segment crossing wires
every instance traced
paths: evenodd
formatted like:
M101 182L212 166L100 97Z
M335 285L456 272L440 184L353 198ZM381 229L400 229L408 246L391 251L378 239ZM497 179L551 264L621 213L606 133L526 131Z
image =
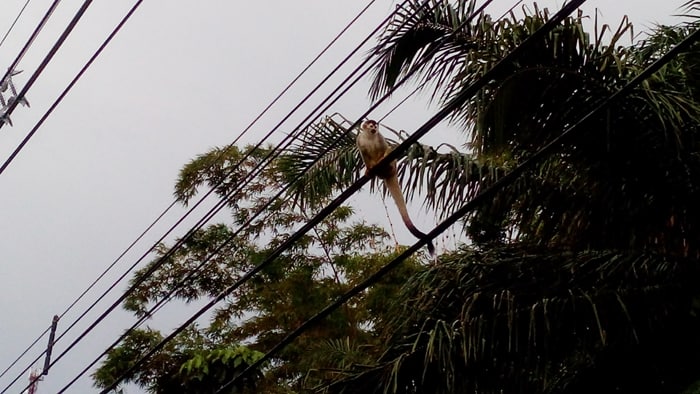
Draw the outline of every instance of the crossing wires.
M266 108L263 111L244 131L241 135L239 135L234 143L230 144L232 145L256 122L257 122L258 119L274 104L291 86L293 84L298 80L300 76L308 70L311 65L317 61L320 56L328 50L330 46L334 44L337 39L358 19L369 7L371 5L374 3L374 0L373 0L350 22L346 28L344 28L332 42L323 50L321 54L320 54L313 60L311 64L304 69L294 80L294 81L287 86L280 95L278 95L276 99ZM349 58L349 57L360 49L360 46L358 46L353 52L352 54L347 57L346 58L342 63L345 63ZM309 94L304 100L304 101L308 100L308 98L321 86L317 86L312 93ZM63 333L59 339L69 330L74 326L77 321L70 326L68 330ZM108 290L108 291L112 289L116 284L118 282L115 282ZM367 41L368 39L372 37L372 34L370 34L364 42L363 40L363 43ZM322 84L326 82L330 76L330 74L322 83ZM339 69L340 65L332 72L334 73ZM123 279L126 274L126 273L119 278L119 280ZM36 125L34 129L35 130L41 125L39 124ZM261 141L256 148L260 146L263 142L264 141ZM71 84L67 90L72 86L75 81L75 78L73 83L71 83ZM95 303L93 303L93 305L88 309L90 309L95 306ZM79 321L83 316L84 318L85 313L84 314L80 316ZM299 104L294 110L294 111L299 108ZM63 97L65 95L65 91L64 93L59 99ZM145 257L148 253L148 252L142 256ZM270 136L271 134L270 132L266 138ZM93 281L93 284L89 287L91 287L95 284ZM132 266L130 270L134 268L134 266ZM85 295L85 291L81 296ZM75 305L75 301L71 306ZM52 108L52 109L55 108L55 104ZM101 299L105 294L99 298ZM91 61L94 60L94 56L92 60L91 58ZM279 125L274 129L276 130ZM100 276L100 277L104 275L104 273ZM12 384L11 382L11 386L14 382L14 380ZM45 117L41 119L43 120ZM204 199L206 197L205 195ZM191 211L192 210L188 211L191 212ZM113 262L112 266L114 264ZM213 187L212 190L214 189Z
M268 154L265 159L269 159L267 162L264 161L259 164L246 176L230 194L243 187L262 171L263 163L270 163L271 158L280 154L285 148L291 144L297 131L302 129L302 125L314 118L321 107L325 105L321 112L325 111L343 95L369 71L373 65L365 69L358 77L354 76L362 69L362 65L354 70L336 89L313 110L311 114L304 119L298 126L294 128L295 132L285 137L285 140ZM225 196L219 202L195 227L163 256L161 258L159 263L155 264L128 289L127 289L122 297L116 302L85 332L74 341L54 362L56 362L89 332L100 321L115 308L132 292L149 276L153 274L167 259L173 251L182 244L186 238L193 234L195 230L199 228L212 216L219 210L224 207L228 198ZM180 284L189 279L199 270L220 250L235 238L237 234L249 225L285 192L287 187L272 198L247 221L230 237L226 240L208 257L182 280L178 283ZM136 323L119 338L101 355L87 367L65 388L67 388L74 382L105 354L111 348L117 344L132 330L142 322L141 320ZM389 16L355 49L351 55L355 52L368 40L388 21L391 16ZM152 311L160 307L163 303L159 303L149 312L144 315L149 317ZM340 91L342 87L349 81L355 77L346 88ZM232 166L234 169L242 163L239 160L238 164ZM168 296L165 296L162 301L167 302ZM346 57L343 61L343 63L350 58ZM213 191L216 187L215 185L209 192ZM325 77L323 83L329 78ZM331 98L335 95L336 96L332 101ZM280 127L281 123L274 128ZM333 72L337 71L337 66ZM384 99L390 95L387 94Z
M277 248L260 264L240 278L238 281L222 292L170 335L140 359L129 371L125 372L122 378L138 367L139 363L151 356L154 352L158 350L214 305L227 296L238 287L245 282L280 255L301 237L335 209L346 199L363 185L369 179L365 177L348 189L339 197L327 206L309 222L285 241ZM363 115L361 119L377 107L382 101L388 97L392 92L388 92ZM396 84L395 89L402 85L411 75L407 75L406 77ZM482 7L474 13L474 16L481 12L491 1L487 1ZM397 147L395 154L401 152L401 147ZM352 127L348 128L348 132L354 128L359 121ZM285 192L286 188L280 192L281 193ZM218 249L211 254L217 253ZM338 139L343 138L343 136L339 136ZM309 165L313 166L314 162Z

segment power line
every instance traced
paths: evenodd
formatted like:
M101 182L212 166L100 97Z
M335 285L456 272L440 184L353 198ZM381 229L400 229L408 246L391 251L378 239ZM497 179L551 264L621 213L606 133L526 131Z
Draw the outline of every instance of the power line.
M435 238L473 209L483 202L493 198L495 194L505 186L513 182L520 175L561 145L564 140L572 135L579 126L600 112L618 98L626 94L667 63L674 57L700 39L700 29L697 30L636 76L633 80L601 102L574 124L566 129L559 135L507 174L482 191L427 234L426 239L421 239L379 270L344 294L331 304L303 323L258 360L249 366L245 370L219 389L217 393L228 388L238 380L243 378L289 344L310 327L327 316L355 296L379 281L385 275L414 253L431 239Z
M45 13L40 22L37 26L32 33L30 37L18 54L3 76L0 80L1 83L6 80L15 69L45 25L55 10L60 0L54 0L50 7ZM19 101L20 97L18 97L16 101ZM22 11L25 9L23 7Z
M43 337L45 335L50 331L50 327L46 327L48 328L28 346L9 366L0 374L0 378L6 374L13 366L17 364L17 362L33 348ZM39 357L32 362L30 364L20 375L22 375L28 371L31 366L35 364L44 354L43 352Z
M283 92L269 105L264 110L236 139L233 143L229 144L228 147L232 147L238 139L240 139L265 112L286 92L294 82L299 79L299 78L322 54L315 58L310 65L306 67L302 74L299 74L291 84L287 86ZM178 225L202 202L214 191L218 185L216 185L210 189L210 191L205 196L200 199L198 203L193 206L176 224L174 227L173 227L163 236L156 242L154 246L158 244L164 240L166 236L170 234L174 229ZM195 225L193 230L192 228L183 239L186 239L190 236L215 214L218 213L210 211L206 217L205 215L205 219L200 220L199 225ZM117 282L121 281L135 266L143 260L152 249L151 247L148 252L142 256L142 258L138 260L136 264L132 265L129 270L118 279ZM251 153L248 153L236 164L231 167L235 167L234 168L241 164L249 157ZM262 141L258 145L253 148L253 150L258 148L262 145ZM351 25L348 25L340 34L342 35L344 32ZM308 95L304 101L309 98L311 94L315 93L315 89L313 92ZM333 44L329 44L329 46L322 51L324 52ZM334 42L341 36L339 35L332 41ZM273 131L277 129L281 124L281 123L276 126ZM263 141L268 137L272 135L269 133ZM171 205L171 208L176 202L175 200ZM109 289L110 291L116 283ZM356 17L351 24L358 18ZM360 13L364 13L365 9ZM222 153L219 157L223 157ZM321 86L319 85L317 88ZM374 2L375 0L371 1Z
M284 191L282 191L276 196L269 200L269 202L255 214L253 218L252 218L245 224L231 237L223 243L217 250L219 250L234 238L240 231L244 227L249 224L261 213L274 202L274 200L280 196ZM182 239L178 241L179 243L172 247L165 256L161 257L161 263L155 265L147 272L141 277L144 280L154 272L165 260L170 253L171 253L179 246L180 242L184 242L184 240L190 235L194 233L195 229L193 229ZM202 227L200 226L219 211L224 205L227 200L226 198L222 198L217 206L214 207L200 222L196 227ZM118 306L129 293L133 292L136 288L143 281L139 281L139 283L136 283L124 293L123 298L119 300L102 315L98 320L102 320L105 316ZM343 83L331 93L331 96L337 92L350 78L356 74L359 69L358 67ZM67 388L78 378L87 371L87 369L99 360L100 357L105 354L110 349L108 349L101 355L87 368L67 386L65 387ZM312 115L307 116L307 118L299 125L295 128L298 129L308 120L312 117L314 112L318 111L319 105L312 113ZM370 71L370 69L368 69L363 73L350 84L353 85L363 77L366 73ZM65 352L54 361L57 361L62 356L78 341L82 339L83 335L77 339L73 343L69 348L64 351ZM330 104L326 108L328 108L335 102L344 94L348 91L349 87L348 87ZM111 347L116 346L126 335L130 331L128 331L118 339ZM188 276L188 278L192 276L196 271L198 269L202 267L206 263L207 259L198 267ZM129 329L132 330L139 325L143 321L139 321ZM281 151L278 149L274 149L266 158L266 159L270 157L271 154L275 153L275 151ZM253 178L249 176L253 173L251 172L247 178L246 176L246 180L249 181ZM262 161L253 171L253 172L261 166L263 163ZM330 97L323 101L321 105L325 104ZM367 41L372 36L373 32L363 43ZM293 135L288 135L285 140L291 137ZM145 315L150 317L151 313L150 312ZM359 50L362 44L355 50L355 51ZM215 186L210 192L214 190L217 187ZM281 125L280 122L275 129ZM339 65L334 72L340 67ZM349 57L344 60L346 62ZM291 144L291 140L287 145ZM235 192L235 188L231 193ZM92 327L88 329L88 331L92 329ZM161 305L157 305L155 308ZM85 335L88 332L84 332ZM326 81L328 78L326 76ZM214 256L212 254L210 257ZM95 323L96 325L99 321ZM237 166L232 166L235 167Z
M372 0L365 6L337 36L307 65L283 90L245 129L229 146L233 146L268 110L286 93L311 66L317 62L322 55L326 53L331 46L364 14L376 0ZM74 84L80 76L89 67L88 63L64 92L56 101L50 109L33 129L20 147L15 152L9 161L4 164L0 170L0 174L5 169L11 160L18 152L21 148L40 126ZM86 294L90 289L92 287L119 261L124 254L129 251L139 239L176 203L175 200L144 233L123 253L119 257L119 258L108 267L106 271L102 273L98 279L93 282L81 295L77 300L73 302L69 308L60 316L62 316ZM80 320L110 291L115 287L117 283L123 279L150 251L150 250L140 259L125 273L94 303L66 330L61 335L57 340L59 340ZM302 103L297 106L292 113L302 104L326 82L330 77L334 73L341 67L339 65L325 80L304 99ZM5 372L11 368L19 359L45 335L48 329L38 337L18 358ZM181 223L184 218L197 206L194 206L185 216L178 221L176 225L171 228L156 244L164 239L175 227ZM89 63L93 61L111 38L117 33L115 31L93 57ZM200 203L210 194L210 192L200 200ZM352 54L356 53L360 49L359 45ZM32 364L19 374L22 375ZM350 57L349 55L343 62L343 65ZM128 15L122 22L121 27L128 17ZM271 131L263 141L273 133ZM18 379L16 379L9 385L11 386ZM364 42L366 42L372 36L370 35ZM256 148L263 144L261 141ZM211 192L217 187L213 187L210 191ZM281 124L281 123L274 129L276 130ZM291 116L291 112L287 117ZM241 162L245 160L244 157ZM137 4L134 9L138 6Z
M216 252L215 251L215 253L216 253Z
M57 42L34 74L29 79L23 90L18 95L11 81L11 77L17 73L15 69L18 64L43 28L45 24L53 13L60 0L54 0L54 1L24 46L11 65L0 80L0 84L4 85L7 84L11 87L12 92L14 96L10 98L6 107L1 95L0 97L3 106L0 118L0 128L6 124L12 124L10 116L19 103L28 104L25 95L28 90L41 73L43 69L50 60L61 45ZM72 28L70 24L64 32L65 38L63 35L61 38L65 39Z
M370 7L377 0L371 0L345 27L333 39L267 106L236 138L229 146L233 146L239 139L243 137L252 126L288 91L337 41ZM94 287L99 280L106 275L123 256L134 247L136 243L142 239L145 235L178 201L173 201L143 233L111 264L87 288L60 316L62 317ZM35 126L30 133L30 138L42 124L44 121L72 87L89 66L88 64L83 69L49 110ZM115 287L116 283L105 292L75 321L63 333L58 339L60 339L96 305L100 301ZM48 328L0 375L0 379L12 367L50 330ZM109 40L114 36L115 32L108 39L89 62L90 63L98 56L100 51L105 47ZM136 265L136 263L122 275L117 282L121 281ZM160 242L174 229L174 225L155 245ZM0 171L2 173L11 160L5 163ZM180 224L182 220L177 222L176 226ZM194 208L184 216L187 216ZM122 23L126 21L128 15ZM21 147L15 153L14 157Z
M28 5L30 1L31 0L27 0L23 6L7 31L3 37L0 41L0 47L3 45L6 39L10 33L13 29L19 19L22 15Z
M48 117L97 58L136 10L143 0L139 0L136 4L127 14L78 73L55 101L49 109L32 129L20 145L0 168L0 175L5 170L11 161L15 158L19 151L41 126ZM121 258L125 254L139 241L174 204L173 203L126 249L93 283L59 316L62 317L106 274ZM6 374L9 369L16 364L18 360L26 354L48 331L48 328L7 368L0 374L0 378ZM50 9L37 30L38 31L48 17L54 10ZM85 9L89 4L83 6L81 16ZM20 375L26 372L31 365L20 374ZM58 2L60 0L55 0L54 7Z
M59 361L58 360L59 358L65 354L67 350L58 358L53 362ZM121 301L116 301L118 302L113 306L116 307L120 302ZM99 319L97 320L100 320L106 316L106 314L102 314L104 315ZM87 330L90 331L93 327L94 329L94 325ZM111 309L107 311L107 313L111 311L114 308L109 308ZM74 345L75 345L76 342L75 341L71 347ZM145 258L145 254L142 258L142 259ZM79 337L78 341L80 339ZM84 334L86 334L85 332ZM128 295L128 292L127 293ZM82 339L82 336L81 337ZM59 338L60 340L60 337Z
M219 301L228 295L267 265L287 249L321 220L341 204L346 199L360 188L368 179L364 177L348 189L339 197L326 207L309 222L286 240L277 248L261 263L242 277L235 283L223 291L182 325L148 352L135 364L103 392L107 392L115 387L118 382L129 374L150 356L161 348L168 342ZM399 87L416 71L418 66L411 71L376 103L360 118L362 118L368 114L390 96L393 91ZM234 238L237 233L226 240L199 265L195 270L200 268L229 242ZM268 205L288 190L293 181L292 181L275 196L270 201ZM480 9L475 12L469 20L482 11L491 1L487 0ZM359 122L359 120L350 127L346 133L353 129ZM326 153L324 152L309 166L311 166ZM249 221L242 225L243 228L251 222ZM336 142L337 143L344 135L341 135Z
M383 116L377 120L377 123L381 123L384 120L399 108L415 94L419 91L430 82L430 78L421 83L412 91L397 104L393 107ZM519 0L508 10L501 15L497 20L501 20L510 13L520 4L525 0Z
M368 176L363 176L324 208L315 216L280 245L261 263L219 294L157 345L144 355L107 388L101 392L106 393L115 387L122 379L130 374L148 358L161 348L208 310L265 267L290 247L307 232L327 216L369 180ZM465 90L441 110L422 127L393 150L378 166L385 164L392 160L436 125L452 111L459 106L463 97L470 97L485 85L493 75L509 65L511 60L518 57L529 43L549 31L567 15L586 0L575 0L555 15L541 28L534 33L477 81ZM395 85L394 90L410 77L410 72L405 78ZM380 104L381 100L376 103L365 113L363 117ZM386 97L392 92L388 92L382 99ZM418 70L416 66L413 71ZM360 122L358 120L353 126Z

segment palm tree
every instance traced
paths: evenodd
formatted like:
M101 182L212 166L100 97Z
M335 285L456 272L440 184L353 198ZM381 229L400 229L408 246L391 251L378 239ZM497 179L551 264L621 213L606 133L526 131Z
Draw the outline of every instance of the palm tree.
M472 244L442 257L440 262L408 282L394 312L385 317L386 352L372 365L350 367L325 389L334 392L397 392L401 393L504 392L582 393L589 392L679 392L700 378L700 322L697 318L700 246L700 124L698 48L697 44L598 116L580 125L564 147L500 191L494 199L467 215L465 230ZM639 43L623 46L622 41L633 29L626 19L615 29L596 25L591 38L583 26L583 15L568 18L476 94L451 113L451 120L464 129L465 149L445 154L417 144L401 158L402 181L409 194L422 191L439 216L445 216L545 145L668 50L698 28L697 16L681 26L658 27ZM427 8L418 0L402 9L372 52L381 58L370 94L375 96L391 89L401 77L410 75L437 103L449 103L549 19L549 11L537 8L497 19L483 13L468 21L476 6L474 1L451 2L431 0ZM287 174L298 174L301 169L289 163L307 163L329 148L331 156L311 170L294 192L300 200L344 186L358 178L360 165L350 137L337 146L322 123L288 155ZM700 3L691 1L686 6L693 14ZM346 130L348 125L337 122L333 126Z

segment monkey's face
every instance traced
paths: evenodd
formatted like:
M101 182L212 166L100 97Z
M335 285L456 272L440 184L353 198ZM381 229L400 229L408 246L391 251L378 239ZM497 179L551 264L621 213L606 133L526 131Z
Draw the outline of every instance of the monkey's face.
M368 120L362 123L362 129L373 134L377 132L378 128L377 127L377 122L373 120Z

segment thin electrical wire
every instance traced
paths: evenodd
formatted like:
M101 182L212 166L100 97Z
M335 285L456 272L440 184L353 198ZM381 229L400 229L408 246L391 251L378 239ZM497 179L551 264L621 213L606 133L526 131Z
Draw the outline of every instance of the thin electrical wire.
M85 13L93 1L94 0L86 0L84 2L56 42L42 61L35 71L30 77L21 91L17 95L15 100L9 104L5 112L6 116L10 116L19 103L22 102L27 92L33 85L53 58ZM7 77L13 68L9 68L3 80ZM0 129L4 126L4 122L0 124ZM59 0L55 0L56 4ZM16 66L13 62L13 67Z
M251 127L283 96L342 36L377 0L372 0L351 20L315 58L276 96L273 100L227 147L231 147L250 130ZM73 303L59 316L62 317L108 272L144 235L178 202L174 200L170 206L166 208L141 236L128 247L126 251L121 254ZM66 334L100 301L115 287L116 283L105 292L75 321L56 339L56 342ZM62 99L79 77L76 77L72 83L56 101L49 111L33 129L31 135L38 129L46 118L50 113ZM49 327L4 371L0 378L13 366L49 331ZM25 373L31 366L43 356L43 352L38 358L31 363L20 375ZM130 272L135 268L136 264L120 277L119 282ZM156 245L174 230L174 226L156 243ZM6 162L0 170L0 174L6 168L9 162ZM315 92L315 90L307 96L304 102ZM100 54L96 53L93 57L90 62ZM188 215L197 206L195 206L186 214ZM87 69L87 65L81 72L80 75ZM240 161L242 162L247 158L249 154ZM263 141L267 139L272 133L270 133ZM128 17L123 20L122 25L128 18ZM291 111L290 116L296 111ZM213 191L216 187L215 185L212 189ZM151 247L147 253L153 249ZM177 223L178 226L182 220ZM258 147L263 144L259 143ZM360 49L359 46L356 51Z
M393 107L380 118L377 120L377 124L382 122L389 116L405 103L407 101L424 86L429 81L425 81L418 86L412 91L403 99L397 104Z
M247 273L235 283L226 289L185 323L172 333L149 352L142 357L138 363L142 362L156 351L161 348L175 336L219 301L225 297L242 284L248 280L278 256L295 242L312 227L319 222L315 222L308 228L308 224L298 231L279 246L276 250L271 253L265 261ZM412 73L408 73L401 81L397 82L392 90L387 93L370 108L360 119L367 115L389 97L393 91L399 87L410 77ZM203 264L205 263L222 249L236 234L233 234L232 237L225 241L204 260ZM333 209L337 208L337 205L328 207L316 216L327 216ZM270 203L286 192L293 182L292 181L276 195L270 201ZM368 179L361 180L356 185L355 189L350 191L351 194L358 190ZM471 17L475 16L483 10L491 1L489 0ZM139 365L134 365L130 370L125 372L122 377L127 375ZM356 127L360 120L358 120L352 126L348 128L348 132ZM335 140L337 143L344 135ZM241 227L244 227L249 224L249 221ZM310 167L314 165L315 161L308 166ZM322 153L317 160L326 153ZM329 207L329 211L322 215ZM103 392L109 391L113 386ZM349 198L349 195L342 200ZM413 71L417 71L417 66ZM117 379L116 384L121 379Z
M277 196L268 201L268 203L263 207L245 224L241 227L241 229L248 224L249 224L261 213L274 202L275 199L279 197L279 193ZM358 67L343 83L331 93L331 96L336 93L338 92L338 91L349 79L350 78L356 74L359 69ZM88 370L90 366L94 365L94 363L95 363L110 349L107 349L103 354L98 357L95 361L78 376L74 380L74 381L68 384L70 385L65 388L67 388L68 387L83 374ZM114 346L117 344L128 334L129 330L132 330L142 322L138 321L137 323L117 340L110 348ZM153 265L152 269L145 273L143 277L144 279L152 274L160 265ZM224 203L228 200L226 198L223 198L219 201L219 205L218 205L212 209L220 209L226 204ZM358 77L352 82L351 86L358 82L365 74L371 70L371 68L368 68L367 70ZM340 95L327 106L326 109L328 108L334 103L344 94L348 91L349 87L344 90L344 91L340 93ZM230 238L221 245L220 246L218 250L219 250L225 246L225 244L231 241L238 233L237 231L231 238ZM131 288L126 291L124 295L125 297L137 287L139 283L137 284L136 284ZM296 130L300 129L304 122L308 121L313 115L313 112L312 115L307 116L307 117L301 124L297 126ZM209 218L213 216L217 213L217 211L213 211L208 214L202 221L206 221L209 216ZM149 313L146 313L147 316L150 316L150 314L153 310L154 309L160 307L160 305L156 305ZM170 249L168 253L172 252L176 247L178 245L176 244L177 245ZM201 264L200 266L190 273L193 275L199 267L200 268L201 268ZM161 261L165 261L167 254L166 255L166 256L161 257ZM330 95L328 99L327 97L322 104L323 104L328 101L330 97ZM114 307L118 306L119 301L113 305ZM263 162L259 163L256 169L260 167L262 163ZM291 134L286 137L288 138L290 137L294 134ZM71 349L66 349L64 353L64 355L67 351ZM285 146L289 146L290 143L291 145L291 140L290 142ZM247 177L248 181L249 180L253 178ZM319 107L317 107L315 111L318 111ZM278 149L278 153L283 151ZM105 313L107 313L111 312L111 310L109 310ZM78 341L82 338L79 338L75 341ZM267 157L271 157L269 153ZM206 263L207 259L205 259L204 263ZM57 359L54 361L58 361L58 357ZM232 191L230 194L234 193ZM59 356L60 358L63 354ZM213 257L213 254L210 256ZM188 278L191 277L191 276L188 276ZM272 153L275 151L271 152ZM215 251L214 254L216 253Z
M4 74L0 81L1 82L6 80L15 69L43 28L52 15L61 0L54 0L53 2L45 13L40 22L34 30L29 38L12 63ZM19 98L15 101L19 101Z
M666 64L674 57L700 39L700 30L697 30L644 70L624 86L603 100L574 124L570 126L559 135L511 171L485 189L429 232L425 238L419 240L386 265L344 294L335 301L303 323L258 360L249 366L242 372L215 392L220 393L256 369L299 336L310 327L326 317L353 297L359 294L380 280L385 275L413 254L430 240L435 238L480 204L493 198L495 194L505 186L513 182L519 176L562 145L564 140L572 136L577 128L611 104L616 99L626 94Z
M319 55L304 69L300 75L296 77L294 81L288 86L284 90L275 100L276 101L286 92L293 83L300 78L302 74L308 70L321 56L324 53L334 44L345 32L360 16L366 12L366 10L377 0L372 0L333 40L323 51L320 55ZM129 272L142 260L151 252L150 251L143 255L141 259L135 264L124 274L109 288L107 292L102 295L90 308L82 314L78 320L74 322L71 326L58 337L56 341L60 340L76 323L104 297L107 293L113 289L116 284L122 280L126 275ZM295 111L317 91L320 86L324 84L348 59L361 48L362 44L356 48L351 55L346 58L341 65L340 65L333 71L331 75L327 76L321 84L313 91L295 108L293 112L288 115L287 118ZM238 139L261 117L272 105L271 103L267 108L264 109L262 114L258 115L258 117L244 130L242 134L237 137L229 146L233 146ZM181 241L188 238L188 235L191 236L194 232L192 230L189 234L182 238ZM273 130L273 132L280 127L283 122L281 122ZM17 379L16 379L1 393L4 393ZM20 376L30 368L31 364L20 374ZM372 35L370 34L364 42L363 40L363 44L370 39ZM241 161L242 162L252 153L248 153ZM263 144L261 142L253 149L256 149ZM206 194L199 202L197 205L203 201L206 197ZM184 217L173 227L173 228L180 224ZM217 186L215 186L209 191L211 192L215 190ZM32 363L32 364L40 359L41 355ZM272 133L271 131L266 138L270 136ZM188 214L197 206L195 205L192 209ZM161 239L161 242L165 237L164 235ZM209 219L213 214L208 215ZM119 303L117 301L115 308ZM202 223L198 226L201 227ZM56 361L59 359L57 357ZM46 334L44 333L42 336Z
M30 132L23 142L24 144L33 135L78 81L115 36L119 32L126 22L134 13L143 0L139 0L136 4L127 14L82 68L48 110ZM114 261L111 264L96 280L91 283L88 287L58 318L62 317L94 287L99 280L107 274L110 269L120 261L122 257L132 249L146 234L175 204L174 201L169 207L164 210L130 246ZM0 375L0 378L22 357L48 332L50 328L45 331ZM11 161L17 154L17 149L4 164L0 169L0 174L5 170ZM22 374L28 370L27 368Z
M257 213L254 217L249 220L248 225L254 219L270 205L275 199L279 197L280 194L284 192L284 191L280 192L276 197L274 197L259 211ZM154 310L158 310L158 309L161 305L159 304L152 308L150 312L146 313L146 315L151 316ZM234 238L237 233L230 238L221 245L220 246L218 250L219 250ZM208 261L208 259L204 259L206 260L201 265L191 272L191 274L188 278L192 275ZM114 346L123 339L124 336L123 336L117 340L110 348ZM361 75L361 76L356 79L353 83L353 84L357 82L364 74ZM141 322L137 322L131 329L135 328ZM336 101L337 101L339 97L338 97L327 107L329 107ZM345 89L341 94L341 97L345 92L349 89ZM213 255L217 253L216 250L210 257L210 258L214 256ZM88 367L81 373L85 373L89 367ZM94 361L92 365L98 361L99 357L98 358L98 359ZM162 301L167 300L167 297L161 300ZM103 354L107 352L110 349L107 349ZM246 225L245 223L241 228L245 227ZM365 73L371 70L369 68ZM223 202L226 200L225 198L221 201ZM336 89L336 93L337 91L339 89ZM211 214L213 215L215 212ZM187 279L186 277L185 280ZM102 356L101 354L100 357Z
M56 359L55 360L54 362L57 362L59 358L64 354L70 349L67 349L63 354ZM114 306L114 307L118 306L119 302L119 300ZM97 320L100 320L106 316L104 315L99 319ZM90 326L92 327L88 329L88 331L92 329L93 327L94 329L94 326ZM105 313L108 313L112 310L109 310ZM73 345L78 341L76 340L77 341L73 343ZM145 257L144 255L142 258ZM80 337L78 340L81 339ZM53 363L51 364L52 366L53 364ZM337 92L337 89L336 90ZM60 337L59 338L60 340ZM71 346L72 348L72 345Z
M120 254L87 288L59 315L59 319L63 318L115 265L143 238L177 203L173 202L127 247L125 251ZM50 325L46 330L37 337L0 375L0 379L3 376L26 354L52 329ZM29 367L20 373L21 375L27 372L29 368L45 355L46 351L45 349L36 359L29 363ZM54 342L55 344L58 340L57 338Z
M290 88L296 83L305 72L309 70L312 65L316 63L316 61L332 47L337 41L377 0L371 0L345 27L321 52L321 53L314 58L294 79L254 120L244 131L243 134L256 123L287 91ZM231 147L236 144L243 135L240 135L228 146ZM330 74L333 75L336 70L335 70ZM291 113L295 112L296 108Z
M106 393L115 387L123 377L128 375L144 361L168 342L208 310L272 261L336 208L370 179L366 175L346 190L317 214L314 218L292 235L255 268L247 273L235 283L227 288L164 339L147 353L109 387L101 392ZM573 6L566 7L556 14L546 24L527 39L523 43L497 64L478 81L453 100L442 110L405 141L397 147L384 159L385 163L396 158L404 150L443 119L456 108L464 97L470 97L484 85L494 73L499 72L501 68L506 67L509 61L518 56L529 43L549 31L567 15L571 12L586 0L579 0L571 3ZM365 115L380 103L374 105Z
M35 72L29 79L14 101L8 105L5 113L8 117L23 99L28 91L62 45L82 17L93 0L86 0L65 29L45 58L44 58ZM30 38L6 72L0 81L4 81L12 72L43 28L45 24L53 13L60 0L55 0L50 7L42 19L39 25L35 29ZM1 128L6 123L0 123Z
M215 251L215 253L216 253L216 252Z
M147 311L129 328L78 374L61 392L68 388L83 375L105 355L116 346L138 327L153 316L169 302L173 299L176 292L189 281L209 263L214 256L237 237L243 229L251 224L254 220L280 197L287 189L281 192L272 198L265 204L250 218L243 224L210 254L197 266L191 270L172 287L170 291ZM226 205L227 197L224 197L218 203L200 222L206 222L214 216ZM270 211L261 221L267 220L274 213ZM329 105L330 106L348 90L346 90ZM365 75L363 74L352 83L356 82ZM286 144L287 148L293 141L293 139ZM227 196L230 196L234 192L230 192ZM167 255L161 258L166 260Z
M27 0L23 6L7 31L3 37L0 41L0 46L1 48L6 39L13 29L20 18L23 14L24 12L31 0Z
M0 378L5 375L8 371L18 363L20 359L29 352L43 337L45 335L50 331L51 327L49 326L46 330L29 345L10 365L0 374ZM30 366L35 364L40 358L43 354L35 360L30 364ZM26 370L21 373L24 374Z

